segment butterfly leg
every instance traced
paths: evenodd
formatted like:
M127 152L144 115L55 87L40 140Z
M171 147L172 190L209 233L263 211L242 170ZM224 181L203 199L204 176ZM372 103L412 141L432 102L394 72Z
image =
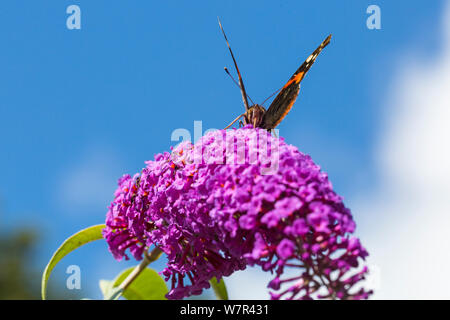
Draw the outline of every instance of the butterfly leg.
M230 127L237 121L242 117L246 114L245 113L240 115L234 120L225 128L223 129L228 129Z

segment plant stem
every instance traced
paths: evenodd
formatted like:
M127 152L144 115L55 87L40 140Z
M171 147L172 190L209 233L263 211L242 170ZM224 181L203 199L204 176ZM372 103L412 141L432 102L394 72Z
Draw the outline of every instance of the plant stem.
M144 257L140 264L135 268L119 286L119 288L123 292L138 276L150 263L155 261L161 256L162 252L158 247L155 247L149 254L146 250L144 253Z

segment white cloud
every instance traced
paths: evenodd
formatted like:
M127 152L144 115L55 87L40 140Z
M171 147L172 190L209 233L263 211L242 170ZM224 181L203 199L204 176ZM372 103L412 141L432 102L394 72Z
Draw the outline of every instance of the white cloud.
M57 198L58 196L58 205L63 207L66 212L75 212L78 214L85 212L91 212L102 208L105 212L107 206L113 198L113 194L117 184L117 180L120 176L120 169L117 163L117 157L110 151L100 148L90 148L84 155L73 164L64 169L64 173L60 177Z
M378 165L380 184L376 192L359 199L358 204L352 206L353 211L360 213L364 220L359 221L359 230L364 236L363 240L371 255L370 261L379 267L380 286L376 291L374 298L393 299L450 299L450 280L447 271L450 267L450 18L450 5L444 11L440 54L432 57L420 57L405 53L388 98L386 120L375 154Z

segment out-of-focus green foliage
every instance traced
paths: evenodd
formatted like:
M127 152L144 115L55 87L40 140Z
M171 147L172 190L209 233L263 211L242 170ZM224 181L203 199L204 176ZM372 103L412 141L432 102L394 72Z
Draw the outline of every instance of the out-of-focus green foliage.
M30 229L23 229L15 232L0 232L0 300L9 299L39 299L39 281L35 281L39 278L39 272L32 264L33 256L33 251L37 238L36 233Z
M36 263L35 251L39 243L38 233L29 227L8 231L0 228L0 300L8 300L17 299L21 300L40 299L40 290L42 267ZM49 292L52 299L63 299L67 298L76 299L79 297L74 292L63 292L60 290L56 290L50 286Z

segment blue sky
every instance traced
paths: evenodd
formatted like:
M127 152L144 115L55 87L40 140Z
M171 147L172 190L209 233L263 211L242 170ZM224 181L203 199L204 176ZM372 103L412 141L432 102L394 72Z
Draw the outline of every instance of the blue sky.
M65 237L89 225L103 223L107 205L111 201L117 178L126 173L135 173L144 166L144 161L176 144L170 140L173 129L184 128L193 131L194 120L202 120L203 129L224 127L243 110L239 91L222 69L226 66L233 71L232 62L217 24L217 15L221 18L244 78L247 91L256 102L261 102L275 90L282 86L303 61L330 32L334 37L303 81L300 95L293 109L279 127L281 136L311 156L328 173L337 192L359 207L358 202L378 191L382 178L375 153L384 138L385 121L390 115L388 97L396 83L395 73L400 67L405 53L414 53L415 58L433 61L442 49L441 28L443 1L424 1L413 4L403 1L248 1L223 1L167 2L127 1L3 1L0 7L0 38L3 43L0 53L0 178L1 220L3 226L35 225L45 235L37 264L44 266L51 253ZM110 278L125 265L115 263L102 243L97 243L68 257L57 271L62 273L69 264L79 264L83 272L84 295L95 295L96 280L100 277ZM382 30L368 30L366 9L371 3L381 7ZM81 30L68 30L66 8L74 3L81 8ZM364 241L365 226L374 223L367 209L357 212L353 209L356 221L362 225L361 235ZM107 265L105 271L100 268L101 261Z

